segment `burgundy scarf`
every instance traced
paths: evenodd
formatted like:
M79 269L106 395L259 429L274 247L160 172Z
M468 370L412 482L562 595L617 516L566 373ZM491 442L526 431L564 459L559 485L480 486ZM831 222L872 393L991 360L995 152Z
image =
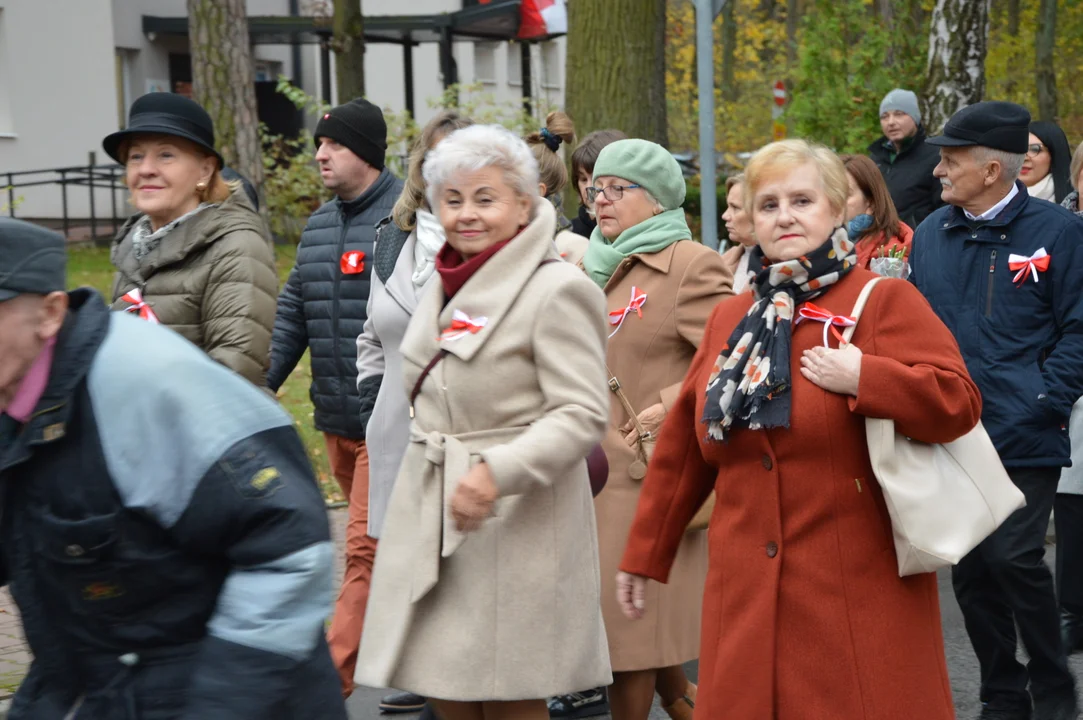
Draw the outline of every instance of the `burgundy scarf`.
M446 298L451 299L484 264L511 241L515 237L496 243L477 255L467 260L456 250L449 243L445 243L436 255L435 266L441 278Z

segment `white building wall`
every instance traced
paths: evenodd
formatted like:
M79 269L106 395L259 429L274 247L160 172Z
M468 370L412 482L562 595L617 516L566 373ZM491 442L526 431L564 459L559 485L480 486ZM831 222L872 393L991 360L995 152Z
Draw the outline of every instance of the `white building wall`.
M6 172L87 165L89 152L96 152L100 162L104 157L100 144L103 137L117 128L116 69L111 0L0 0L0 187L7 186ZM50 216L58 210L60 192L57 186L16 190L22 200L16 211L20 217ZM70 214L87 214L87 188L70 188ZM108 206L108 192L96 196L100 208ZM6 192L0 195L0 206L6 205Z

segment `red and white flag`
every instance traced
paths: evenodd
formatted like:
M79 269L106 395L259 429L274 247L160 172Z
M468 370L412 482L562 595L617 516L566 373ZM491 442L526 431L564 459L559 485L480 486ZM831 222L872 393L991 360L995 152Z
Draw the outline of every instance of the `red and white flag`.
M523 0L521 6L521 19L518 38L524 40L568 33L567 12L565 0Z

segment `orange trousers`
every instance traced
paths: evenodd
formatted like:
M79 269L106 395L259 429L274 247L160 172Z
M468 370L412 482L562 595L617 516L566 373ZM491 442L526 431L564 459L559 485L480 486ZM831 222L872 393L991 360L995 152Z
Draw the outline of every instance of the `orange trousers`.
M354 689L354 674L370 587L377 540L367 535L369 479L369 466L367 449L364 440L353 440L325 433L325 439L332 472L348 501L348 517L345 542L345 574L328 634L328 642L334 663L339 672L344 696L348 697Z

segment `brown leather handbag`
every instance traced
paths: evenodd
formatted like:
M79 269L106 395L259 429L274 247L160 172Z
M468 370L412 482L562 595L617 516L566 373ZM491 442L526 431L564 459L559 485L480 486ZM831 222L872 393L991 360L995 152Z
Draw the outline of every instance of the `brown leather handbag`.
M636 459L629 465L628 474L634 481L642 481L646 475L650 458L653 454L657 441L657 437L645 429L639 420L638 414L631 404L623 390L620 382L607 366L607 372L609 376L609 387L619 400L632 422L638 436L636 447ZM687 533L707 529L715 504L715 494L713 491L697 512L686 528Z

